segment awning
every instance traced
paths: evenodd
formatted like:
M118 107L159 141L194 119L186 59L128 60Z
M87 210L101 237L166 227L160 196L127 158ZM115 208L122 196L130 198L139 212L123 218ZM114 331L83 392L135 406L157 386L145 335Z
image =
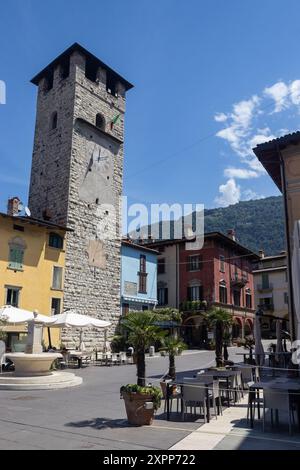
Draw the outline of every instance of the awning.
M152 304L156 305L158 303L157 299L144 299L135 297L127 296L122 296L122 299L123 301L132 302L144 304Z

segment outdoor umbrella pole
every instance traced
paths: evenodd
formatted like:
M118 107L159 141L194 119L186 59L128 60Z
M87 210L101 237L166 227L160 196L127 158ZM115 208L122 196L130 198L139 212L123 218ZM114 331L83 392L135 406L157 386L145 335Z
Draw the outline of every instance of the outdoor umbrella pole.
M47 326L48 334L48 339L49 345L49 349L52 349L51 334L50 328L48 327Z

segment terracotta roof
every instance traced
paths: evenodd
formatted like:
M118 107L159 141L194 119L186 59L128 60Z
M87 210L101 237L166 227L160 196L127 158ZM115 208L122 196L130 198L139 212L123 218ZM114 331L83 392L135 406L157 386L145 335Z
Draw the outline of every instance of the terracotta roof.
M28 224L35 225L51 229L57 229L65 231L72 231L74 230L51 222L38 219L32 217L18 216L14 216L4 213L0 212L0 216L11 219L12 220L18 222L22 222Z
M280 163L280 151L291 145L296 145L300 143L300 131L295 132L259 145L252 150L267 171L281 192L282 190L281 172Z

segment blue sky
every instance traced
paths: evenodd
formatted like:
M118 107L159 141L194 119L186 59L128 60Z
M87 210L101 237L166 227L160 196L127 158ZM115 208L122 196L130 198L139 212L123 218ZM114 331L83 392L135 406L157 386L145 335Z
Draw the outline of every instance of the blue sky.
M19 195L26 203L28 189L35 118L36 89L28 80L76 40L136 85L127 95L124 191L130 202L204 203L206 208L234 203L239 200L279 194L273 183L257 164L250 150L252 145L300 128L300 61L299 54L300 32L300 3L296 0L229 0L117 0L110 2L99 0L71 0L44 2L36 0L12 0L1 4L0 55L0 80L5 81L7 90L6 105L0 105L0 210L4 210L8 196Z

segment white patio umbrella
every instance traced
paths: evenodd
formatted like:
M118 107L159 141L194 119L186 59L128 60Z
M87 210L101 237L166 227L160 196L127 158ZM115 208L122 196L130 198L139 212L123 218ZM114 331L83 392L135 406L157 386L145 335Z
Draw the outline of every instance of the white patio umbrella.
M78 314L71 310L65 312L61 314L55 315L56 321L50 328L81 328L79 348L83 352L86 348L83 339L83 329L86 328L91 327L105 329L111 325L111 322L100 320L90 316Z
M70 310L61 314L55 315L55 322L50 326L55 328L57 327L64 328L62 327L70 328L75 327L79 328L90 327L105 328L110 327L111 323L107 321L100 320L90 316L78 314L75 312Z
M280 356L281 355L277 354L283 352L282 337L281 320L277 319L276 322L276 337L277 341L276 346L276 355L275 357L277 361L280 361Z
M0 308L0 319L10 324L21 324L26 323L30 321L33 321L37 323L42 323L45 325L50 325L55 322L55 318L53 317L43 315L38 313L39 312L34 312L8 305L9 306L4 306Z
M294 305L297 321L297 340L300 340L300 222L299 220L295 222L294 227L293 238L294 244L293 248L292 261L292 273Z
M264 351L261 338L261 332L260 319L258 315L255 316L254 329L255 349L255 353L256 361L257 365L264 365Z

